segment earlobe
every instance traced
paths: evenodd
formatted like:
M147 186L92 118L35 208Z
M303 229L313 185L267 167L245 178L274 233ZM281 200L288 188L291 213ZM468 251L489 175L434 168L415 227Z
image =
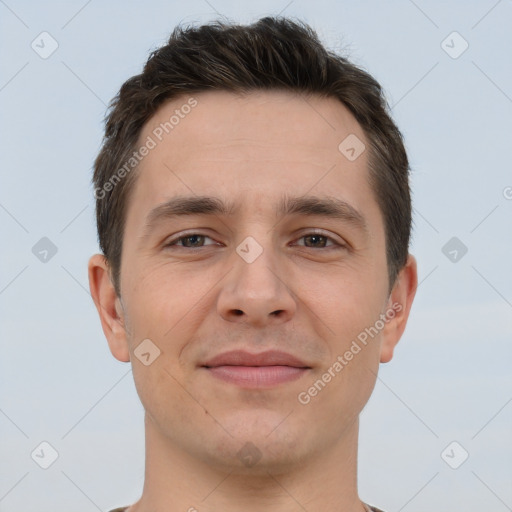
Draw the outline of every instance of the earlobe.
M113 285L110 277L108 263L104 255L97 254L90 257L88 268L90 292L98 312L104 333L107 339L111 352L115 358L122 362L126 362L130 361L130 356L124 321L124 316L122 305Z
M417 263L415 257L409 254L405 265L400 272L398 276L388 301L385 314L389 318L383 330L381 346L380 361L382 364L388 362L392 359L394 350L405 329L418 284L417 279Z

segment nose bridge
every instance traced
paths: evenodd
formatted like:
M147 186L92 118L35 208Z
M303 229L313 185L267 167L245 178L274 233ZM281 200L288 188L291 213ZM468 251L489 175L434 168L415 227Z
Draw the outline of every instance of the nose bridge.
M276 255L271 239L268 235L264 241L260 244L253 236L248 236L236 247L236 257L234 258L238 277L238 284L246 288L249 297L267 299L276 296L281 282L278 278L277 273ZM262 240L261 234L258 239Z
M286 277L282 271L282 267L279 255L275 249L271 235L261 229L257 234L245 237L237 246L232 256L233 271L228 274L226 282L221 292L218 304L219 314L229 321L240 321L263 325L264 324L285 321L293 316L296 308L295 301L286 282Z

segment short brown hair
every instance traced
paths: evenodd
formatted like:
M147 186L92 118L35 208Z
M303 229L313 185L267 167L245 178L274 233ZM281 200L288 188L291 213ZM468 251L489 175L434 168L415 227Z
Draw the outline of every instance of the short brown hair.
M384 218L386 241L386 253L390 290L407 259L411 227L411 201L409 183L409 165L401 134L388 113L387 105L380 85L373 77L344 58L324 48L313 30L304 23L281 17L265 17L250 25L239 25L217 21L197 27L176 27L165 45L151 53L141 73L127 80L111 103L106 119L105 135L102 147L95 161L93 181L95 188L97 225L100 247L107 259L116 291L120 294L120 269L127 200L134 185L136 172L123 173L123 179L114 180L122 166L131 158L143 126L163 103L183 95L204 91L219 90L240 93L263 90L282 90L336 98L348 108L363 129L369 143L369 180Z

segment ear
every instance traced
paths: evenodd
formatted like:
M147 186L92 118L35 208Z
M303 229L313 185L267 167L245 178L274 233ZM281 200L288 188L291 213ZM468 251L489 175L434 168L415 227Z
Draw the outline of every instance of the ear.
M123 362L129 362L130 358L123 312L122 305L113 285L110 276L108 263L104 255L96 254L91 257L88 265L89 285L91 294L99 315L104 333L107 339L111 352L116 359Z
M394 349L401 337L405 329L409 314L415 295L417 287L417 263L415 258L410 253L405 265L398 275L389 297L385 314L388 319L382 332L382 337L380 359L381 364L388 362L392 359Z

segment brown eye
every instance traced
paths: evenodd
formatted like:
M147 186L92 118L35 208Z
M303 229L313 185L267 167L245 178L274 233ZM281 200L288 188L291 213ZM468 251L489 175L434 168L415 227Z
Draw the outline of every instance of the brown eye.
M194 247L203 246L205 237L202 235L189 235L191 236L182 237L180 240L182 241L182 245L185 247Z
M203 247L207 245L213 245L211 244L205 244L206 239L212 240L210 237L196 233L192 233L187 235L177 238L166 244L166 247L176 246L180 247L189 248L199 248Z
M312 235L308 235L303 237L306 242L305 245L307 247L317 247L324 248L329 240L328 237L321 235L314 234Z
M339 243L331 237L320 233L309 233L304 235L297 240L302 241L303 239L304 243L298 243L298 245L308 248L317 248L321 249L338 248L344 248L343 244Z

